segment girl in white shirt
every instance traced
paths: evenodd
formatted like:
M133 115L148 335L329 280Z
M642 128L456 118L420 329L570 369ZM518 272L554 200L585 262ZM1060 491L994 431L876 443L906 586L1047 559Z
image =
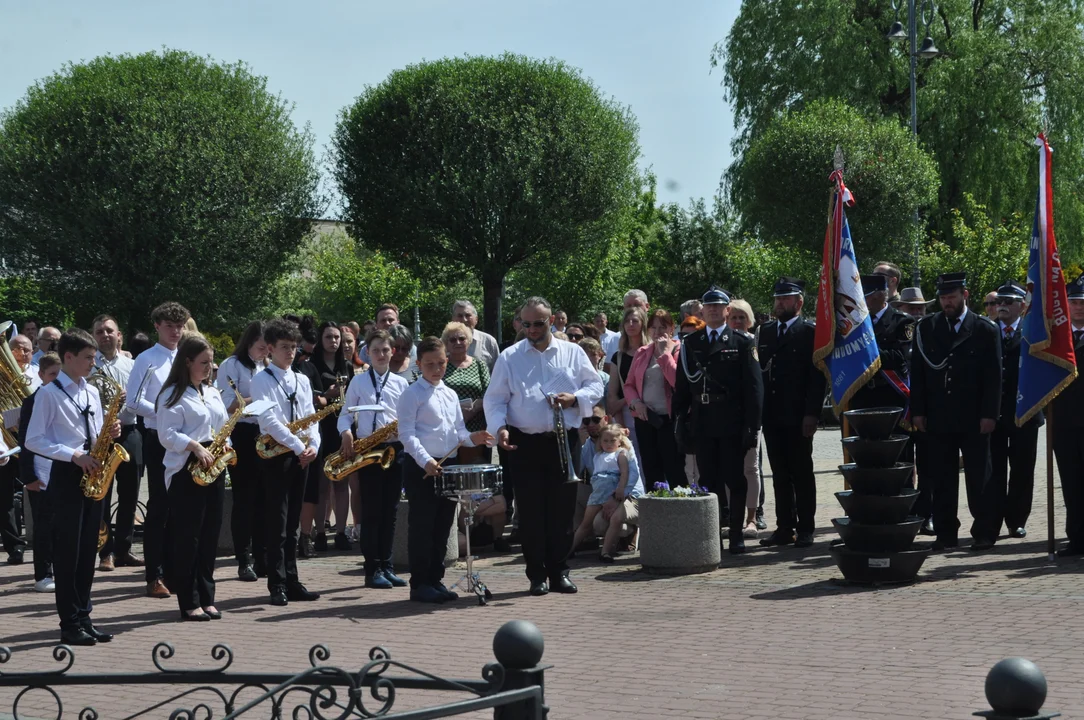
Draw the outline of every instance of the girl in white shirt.
M208 384L213 363L213 349L201 334L186 334L180 344L176 358L156 402L158 439L165 450L164 477L169 499L168 533L171 550L165 569L168 585L177 596L182 620L203 621L222 618L215 606L215 583L213 574L222 514L225 482L220 478L205 486L196 483L186 466L194 460L207 469L215 459L206 449L228 420L226 407L218 390Z

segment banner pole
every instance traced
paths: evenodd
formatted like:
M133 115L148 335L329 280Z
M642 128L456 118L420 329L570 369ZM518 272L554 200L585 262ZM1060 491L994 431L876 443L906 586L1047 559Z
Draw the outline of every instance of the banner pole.
M1052 439L1053 412L1052 403L1046 406L1046 450L1047 472L1047 511L1048 533L1048 558L1052 563L1055 559L1055 529L1054 506L1054 463Z

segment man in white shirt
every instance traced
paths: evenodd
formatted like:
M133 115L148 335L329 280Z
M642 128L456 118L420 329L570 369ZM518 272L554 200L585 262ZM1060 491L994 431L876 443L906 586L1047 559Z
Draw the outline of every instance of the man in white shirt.
M38 359L44 354L50 352L56 352L57 348L57 344L61 335L60 331L56 327L48 326L41 330L37 343L37 349L32 358L31 362L36 364Z
M177 302L166 302L155 308L151 315L158 337L158 343L138 356L132 366L126 388L125 408L141 418L143 423L142 440L143 458L147 472L149 496L144 524L145 579L148 597L165 598L171 596L164 582L163 558L165 525L168 514L168 496L165 484L164 449L157 436L156 403L173 363L185 324L190 317L189 311Z
M400 324L399 311L398 306L392 303L386 303L379 308L376 315L376 322L375 329L387 330L393 326ZM366 347L362 346L359 351L359 357L363 363L370 364L371 360ZM417 348L412 344L410 354L412 364L416 364L417 356Z
M115 529L110 529L106 542L99 552L99 571L111 571L118 566L142 567L144 560L131 552L134 539L134 522L143 468L142 436L138 429L136 413L126 406L120 413L121 435L118 441L129 454L129 462L121 464L103 501L105 508L111 508L114 486L118 496ZM121 336L116 318L106 314L93 319L93 334L98 345L98 352L95 358L95 372L100 372L116 383L121 391L128 386L134 361L120 353Z
M495 337L477 328L479 318L476 308L469 300L462 299L456 301L452 307L452 320L463 323L472 329L473 337L467 354L484 362L491 373L499 353L499 349Z
M572 467L564 466L558 444L576 446L575 437L559 437L555 432L555 405L561 408L566 433L576 433L584 417L588 417L604 392L601 380L582 349L571 343L554 341L551 331L551 306L543 297L531 297L525 302L521 314L526 337L500 354L483 402L490 433L494 435L515 478L523 551L531 595L545 595L551 590L564 593L576 593L577 587L569 580L566 560L571 549L573 516L576 498L575 456L567 458Z

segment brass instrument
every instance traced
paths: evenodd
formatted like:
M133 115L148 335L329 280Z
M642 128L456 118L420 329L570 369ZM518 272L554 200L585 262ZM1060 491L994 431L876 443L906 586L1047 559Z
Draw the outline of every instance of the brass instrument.
M342 400L336 400L325 407L309 415L286 424L286 428L294 435L298 435L303 430L317 423L326 417L338 411L342 405ZM256 441L256 451L260 458L269 459L289 452L289 448L281 444L267 433L259 436Z
M192 458L187 465L187 469L196 485L205 486L212 484L225 470L227 466L234 466L237 462L237 455L233 448L228 445L229 437L238 421L244 412L246 404L231 379L230 384L237 398L238 406L215 436L207 450L213 456L213 461L208 468L203 468L196 458Z
M11 321L0 322L0 412L18 409L22 407L23 400L30 395L30 379L26 377L11 351L6 340L6 332L12 325ZM17 447L17 442L12 433L0 421L0 433L8 447Z
M110 437L109 430L117 419L123 407L125 393L122 387L111 377L99 369L87 379L88 384L94 385L99 391L104 406L108 405L103 421L102 428L89 455L101 463L98 469L84 475L81 482L81 487L86 497L99 501L103 499L111 486L116 471L121 463L130 460L128 452Z
M575 470L572 464L572 454L567 431L563 416L563 409L556 401L556 396L549 396L554 416L554 423L561 463L565 472L567 482L580 482Z
M354 456L348 461L339 450L327 457L324 466L324 473L331 481L340 481L361 468L378 462L383 470L387 470L394 462L396 454L394 447L388 447L381 451L372 449L397 433L398 429L398 424L397 420L382 427L369 436L357 439L353 442Z

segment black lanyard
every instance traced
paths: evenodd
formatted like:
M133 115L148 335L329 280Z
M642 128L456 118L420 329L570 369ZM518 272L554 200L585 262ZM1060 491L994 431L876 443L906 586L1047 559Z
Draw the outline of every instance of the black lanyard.
M91 447L91 430L89 418L93 413L90 406L89 395L89 391L87 391L87 399L86 406L81 408L72 397L64 388L59 379L54 379L53 382L69 400L76 409L83 417L85 428L86 439L84 442L84 451L89 451Z
M383 389L387 382L391 374L390 367L386 372L383 379L378 385L373 367L370 365L368 373L374 388L375 394L375 404L381 404L381 398ZM371 434L376 432L377 414L374 410L373 419Z
M264 370L273 377L283 393L287 398L290 404L290 423L294 422L295 418L295 404L298 384L295 376L295 389L293 393L288 393L276 375L271 371L270 366Z

